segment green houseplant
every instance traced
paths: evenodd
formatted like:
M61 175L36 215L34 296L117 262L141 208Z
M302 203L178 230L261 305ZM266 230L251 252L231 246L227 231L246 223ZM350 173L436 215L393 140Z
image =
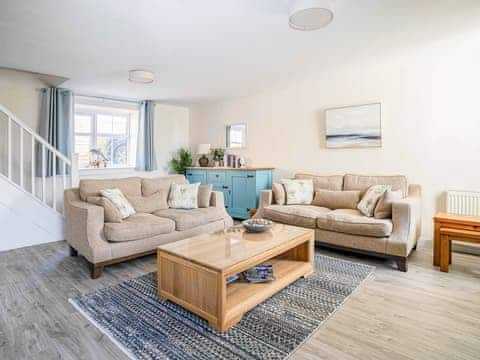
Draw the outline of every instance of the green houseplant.
M187 149L183 148L180 148L177 152L177 158L173 158L170 163L171 166L173 170L179 174L185 174L185 168L192 165L193 161L192 160L192 156L191 152Z
M221 161L223 161L223 160L225 153L225 149L223 148L215 148L211 149L211 154L215 163L216 166L219 166Z

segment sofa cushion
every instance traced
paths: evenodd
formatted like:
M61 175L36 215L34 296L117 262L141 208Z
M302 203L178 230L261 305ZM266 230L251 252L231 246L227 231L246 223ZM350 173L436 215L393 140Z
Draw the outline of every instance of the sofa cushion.
M377 204L380 199L386 191L391 189L391 185L373 185L366 191L361 200L357 206L357 208L363 215L371 217L374 215L374 211Z
M149 238L157 235L170 233L175 230L175 222L169 219L161 218L151 214L137 213L125 219L120 223L105 223L104 229L104 233L107 240L115 242L129 241Z
M374 176L358 175L348 174L344 176L343 185L343 190L357 190L362 192L362 196L372 185L391 185L391 188L393 191L398 190L402 190L402 197L405 197L407 194L407 181L406 177L402 175L386 176Z
M307 174L299 173L294 176L295 179L312 179L314 186L314 191L321 190L321 189L326 190L339 191L343 189L343 175L319 176L321 175Z
M112 189L105 189L100 191L100 194L111 201L117 209L121 215L122 219L126 218L136 213L135 209L133 207L122 192L122 191L117 188Z
M263 216L268 219L278 222L291 225L311 228L315 228L317 217L324 215L332 210L329 209L311 205L271 205L263 209Z
M358 204L360 200L360 191L339 191L321 190L317 190L313 199L312 204L313 205L324 207L332 209L356 209Z
M292 205L311 204L313 197L314 193L313 188L313 181L309 179L301 180L282 179L280 182L282 183L285 189L286 197L286 205Z
M143 196L149 196L161 190L161 189L169 191L172 183L174 182L178 184L184 184L188 183L188 182L184 175L177 174L175 175L171 175L155 178L146 178L142 179L141 184L141 192Z
M392 217L392 204L396 201L402 199L402 194L400 190L395 191L387 190L379 200L375 208L374 213L374 217L379 219L390 218Z
M332 231L349 234L376 237L386 237L391 235L393 227L391 219L379 219L363 216L358 210L350 209L338 209L327 213L317 219L317 225L320 229Z
M100 196L87 196L87 202L104 208L104 222L113 222L117 223L122 222L122 216L120 212L114 204L107 198Z
M213 187L211 183L207 185L200 185L198 189L198 207L201 208L206 208L210 206L210 201Z
M145 213L152 213L157 210L166 209L169 207L167 202L168 198L168 190L163 189L157 192L152 195L148 196L127 196L128 201L132 204L136 212Z
M107 189L118 188L124 195L137 196L141 196L141 178L137 177L129 177L131 178L113 179L84 179L80 180L79 186L79 190L80 198L84 201L86 201L88 196L100 196L100 191Z
M223 219L223 213L218 208L214 207L210 207L208 208L186 209L173 209L159 210L153 213L156 216L173 220L175 223L177 231L181 231L186 230L202 225L217 221Z
M279 183L272 183L272 187L273 197L274 203L278 205L284 205L286 202L286 196L285 189L283 185Z

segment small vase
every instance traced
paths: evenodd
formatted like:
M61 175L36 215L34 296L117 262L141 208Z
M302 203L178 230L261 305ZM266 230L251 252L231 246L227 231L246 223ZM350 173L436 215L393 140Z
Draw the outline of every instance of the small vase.
M220 161L216 160L214 162L214 167L220 167Z

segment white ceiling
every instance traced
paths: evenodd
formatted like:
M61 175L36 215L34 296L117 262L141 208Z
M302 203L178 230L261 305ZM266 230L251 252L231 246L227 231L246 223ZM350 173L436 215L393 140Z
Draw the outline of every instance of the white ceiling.
M0 0L0 66L54 75L70 79L62 85L81 93L185 103L210 101L244 95L270 86L312 65L321 66L386 48L433 40L461 27L480 26L480 0L335 0L335 20L327 28L313 32L300 32L289 29L287 17L289 0L41 0ZM155 73L156 81L148 85L128 83L128 69L149 69Z

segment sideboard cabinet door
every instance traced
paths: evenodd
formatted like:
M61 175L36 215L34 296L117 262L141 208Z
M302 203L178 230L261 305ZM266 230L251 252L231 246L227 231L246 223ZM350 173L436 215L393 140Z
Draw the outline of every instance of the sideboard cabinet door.
M188 169L187 169L186 173L186 177L190 184L191 183L201 183L201 185L207 184L207 172L206 170Z
M229 171L228 177L230 178L231 188L231 205L229 212L232 217L243 219L249 218L249 210L256 208L256 186L255 171L236 171Z

